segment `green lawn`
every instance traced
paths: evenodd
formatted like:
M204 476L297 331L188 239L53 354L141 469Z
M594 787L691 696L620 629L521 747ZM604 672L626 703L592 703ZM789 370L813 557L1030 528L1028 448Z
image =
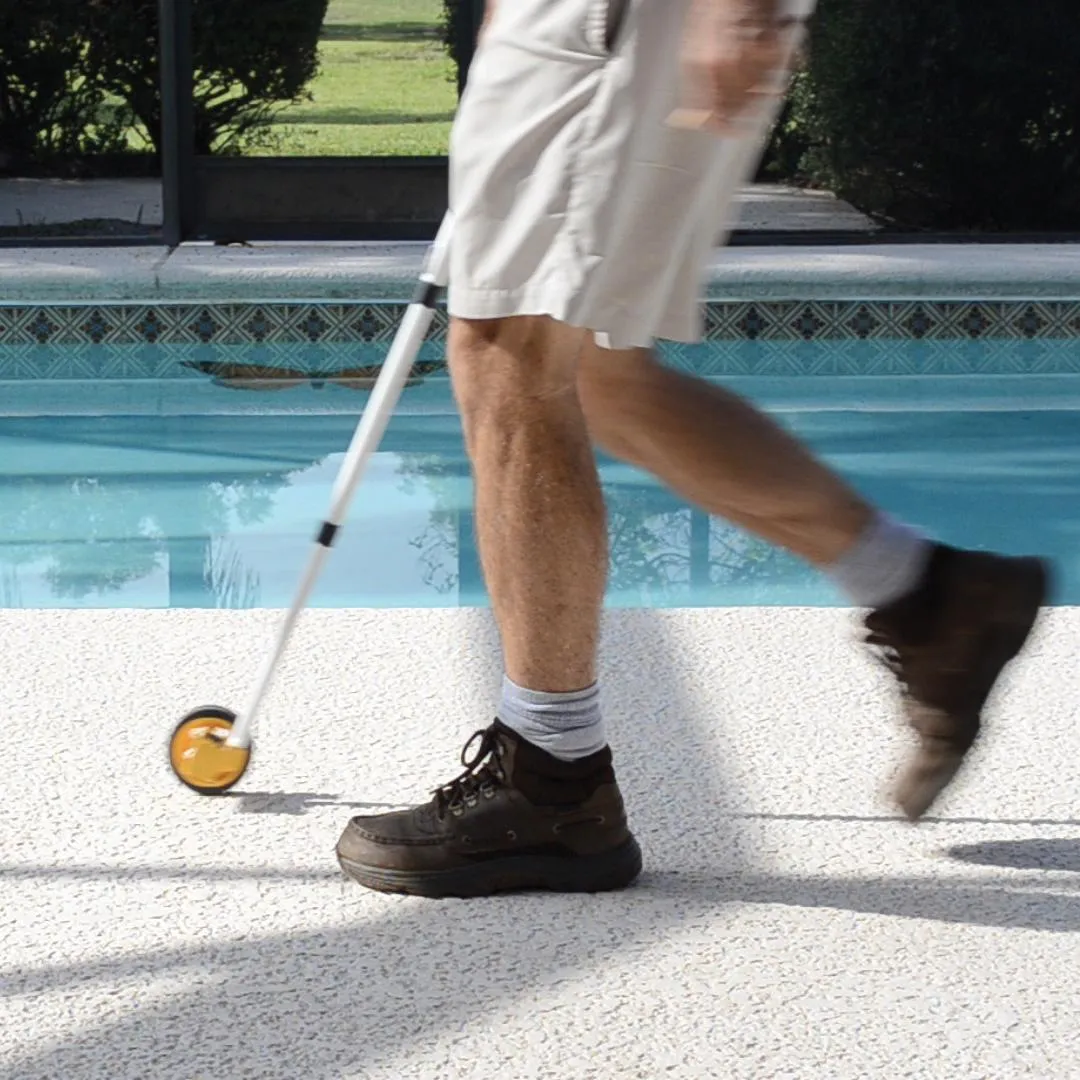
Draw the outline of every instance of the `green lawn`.
M274 143L259 152L265 154L302 155L445 155L450 126L457 99L453 67L438 37L442 0L331 0L320 47L321 71L310 87L314 100L287 107L279 115L273 127Z

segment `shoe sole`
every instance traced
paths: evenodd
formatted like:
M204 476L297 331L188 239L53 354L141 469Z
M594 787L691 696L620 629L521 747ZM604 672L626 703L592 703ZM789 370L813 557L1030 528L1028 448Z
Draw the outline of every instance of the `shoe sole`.
M1023 650L1037 622L1041 610L1052 589L1050 565L1042 559L1026 558L1015 560L1017 573L1007 596L1001 597L983 646L984 661L991 672L989 696L1006 668ZM927 755L922 749L894 786L894 801L910 822L918 822L934 804L959 773L970 748L939 747L937 754Z
M574 893L592 893L619 890L632 884L642 870L642 857L637 841L632 837L616 848L599 854L568 857L525 855L496 858L453 869L430 871L395 870L354 862L338 853L338 861L345 874L363 886L381 892L403 894L435 899L450 898L475 898L513 891L540 890Z

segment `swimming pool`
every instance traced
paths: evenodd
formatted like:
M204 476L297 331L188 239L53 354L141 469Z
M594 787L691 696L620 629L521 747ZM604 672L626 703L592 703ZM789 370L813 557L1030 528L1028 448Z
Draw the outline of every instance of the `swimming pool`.
M379 361L371 343L281 341L270 358L249 346L209 345L193 341L66 344L40 341L0 347L0 607L280 607L288 604L366 392L327 381L325 373ZM1080 341L1068 338L974 340L944 335L933 340L880 338L713 341L668 359L733 386L771 410L876 501L947 540L978 547L1050 555L1062 566L1061 603L1080 603ZM486 604L473 538L470 480L437 340L426 347L427 375L406 394L355 501L354 509L311 603L317 606L427 607ZM797 560L694 510L635 470L600 458L611 540L610 606L834 605L843 602L828 583ZM295 383L245 390L219 377L257 362L297 369Z

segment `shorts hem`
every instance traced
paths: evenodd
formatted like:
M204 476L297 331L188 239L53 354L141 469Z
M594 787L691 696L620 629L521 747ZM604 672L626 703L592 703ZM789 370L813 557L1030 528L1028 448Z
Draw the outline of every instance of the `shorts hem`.
M527 288L509 290L451 287L447 307L449 317L467 320L478 320L543 316L565 324L587 330L604 338L603 347L616 350L651 347L658 338L691 344L701 340L701 333L683 324L652 328L617 326L611 320L574 310L573 300L547 289Z

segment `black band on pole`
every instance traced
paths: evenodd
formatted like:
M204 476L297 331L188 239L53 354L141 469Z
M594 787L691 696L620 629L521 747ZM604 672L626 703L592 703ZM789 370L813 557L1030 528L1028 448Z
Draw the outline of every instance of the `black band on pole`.
M434 309L438 304L443 289L434 282L422 281L418 283L411 302L415 304L420 304L429 309Z
M326 520L322 525L316 538L316 542L323 547L330 548L333 544L340 527Z

